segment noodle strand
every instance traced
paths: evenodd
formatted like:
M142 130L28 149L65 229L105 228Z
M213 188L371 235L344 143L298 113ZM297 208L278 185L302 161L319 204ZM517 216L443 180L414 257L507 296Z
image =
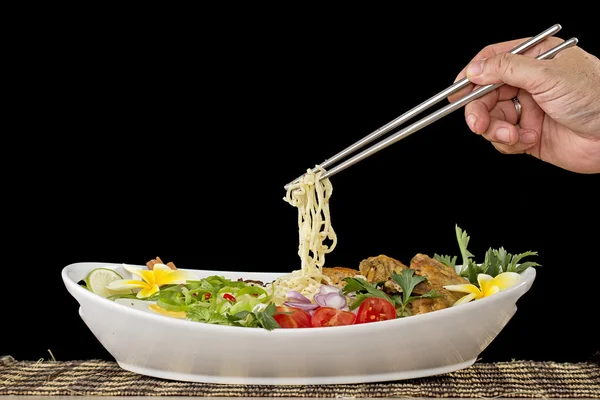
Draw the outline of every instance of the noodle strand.
M329 201L333 188L329 178L320 179L325 170L318 166L314 170L308 169L305 175L300 178L298 182L291 184L286 193L284 200L298 209L298 229L299 241L298 254L301 260L300 269L279 278L273 283L275 302L280 304L285 301L285 296L289 290L295 290L300 292L311 300L321 284L331 284L330 279L322 273L325 262L325 255L333 251L337 244L337 236L331 224ZM331 241L329 246L324 242L327 240Z

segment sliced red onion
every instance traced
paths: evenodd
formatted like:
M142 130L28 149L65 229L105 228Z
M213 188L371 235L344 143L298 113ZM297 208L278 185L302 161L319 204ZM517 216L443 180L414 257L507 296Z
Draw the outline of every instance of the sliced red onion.
M319 294L323 294L326 295L330 293L340 293L340 289L334 286L330 285L321 285L319 289Z
M310 300L300 293L301 292L295 291L288 291L286 295L286 297L289 301L293 302L302 303L310 303Z
M319 306L330 307L337 309L340 309L346 306L346 301L345 297L340 294L338 289L336 292L331 292L327 294L323 294L319 293L314 296L315 301Z
M317 304L317 305L324 306L325 304L325 295L319 294L315 294L314 297L314 299Z
M313 310L319 307L319 305L318 304L302 302L288 301L283 303L285 304L283 305L290 307L297 308L306 311Z

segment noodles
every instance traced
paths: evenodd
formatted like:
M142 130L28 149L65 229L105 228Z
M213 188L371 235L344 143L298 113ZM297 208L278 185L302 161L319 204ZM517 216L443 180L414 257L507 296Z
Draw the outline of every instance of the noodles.
M329 200L332 190L331 182L327 179L319 179L324 172L321 168L317 173L309 169L299 182L290 186L286 194L285 201L298 208L299 254L301 261L301 270L305 276L322 273L322 268L325 262L325 254L330 252L334 249L337 242L337 237L331 225L329 206ZM328 247L324 242L326 238L332 240L332 244Z
M298 254L301 260L300 269L279 278L272 284L274 288L274 298L276 303L282 303L288 291L295 290L300 292L311 300L315 292L319 290L320 284L331 284L330 279L324 275L322 269L325 263L325 255L333 250L337 243L337 236L331 225L331 220L329 206L329 201L332 191L332 185L328 178L320 179L324 171L320 166L314 170L308 169L306 174L301 177L298 182L291 184L286 193L285 201L298 208L298 225L299 243ZM326 240L330 241L329 245L325 244Z

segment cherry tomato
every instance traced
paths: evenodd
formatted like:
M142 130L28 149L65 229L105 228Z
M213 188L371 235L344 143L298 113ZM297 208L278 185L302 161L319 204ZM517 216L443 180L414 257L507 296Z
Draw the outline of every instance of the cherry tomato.
M396 311L394 305L385 299L377 297L369 297L360 304L357 314L356 324L374 322L395 319L396 317Z
M305 311L296 308L285 306L276 306L277 312L273 317L278 323L282 328L308 328L312 327L311 322L311 318L309 314ZM281 313L289 313L291 314L278 314Z
M356 315L353 313L348 311L340 310L330 307L320 307L313 313L311 320L312 327L340 326L345 325L350 325L354 323L356 319Z

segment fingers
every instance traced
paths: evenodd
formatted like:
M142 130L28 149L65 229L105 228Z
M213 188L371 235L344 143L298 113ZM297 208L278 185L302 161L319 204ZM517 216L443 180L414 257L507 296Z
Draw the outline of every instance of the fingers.
M506 154L539 154L540 144L540 134L545 114L531 96L551 83L554 65L550 60L536 60L535 57L562 42L561 38L551 37L521 54L513 54L509 51L524 41L523 39L495 44L482 49L458 75L455 82L465 77L471 82L468 87L448 97L451 102L463 97L478 86L499 83L506 84L499 88L465 105L465 118L468 126L473 132L482 136L487 140L500 152ZM523 110L520 121L512 99L517 96Z
M520 121L520 126L526 129L528 129L534 132L541 132L544 121L545 113L533 98L531 94L521 91L518 96L518 99L521 104L523 112Z
M485 101L476 100L468 104L465 110L465 119L469 127L474 133L482 135L487 139L493 141L497 141L506 144L515 144L519 139L518 133L510 128L508 132L504 130L497 135L494 131L505 126L499 122L505 122L509 125L514 125L518 123L519 116L512 100L507 100L496 103L490 111Z
M469 103L465 106L465 118L468 126L474 133L481 134L487 131L491 118L498 118L509 121L513 124L517 122L517 116L515 107L511 99L518 95L518 89L510 86L504 86L487 94Z
M469 64L475 61L484 59L492 57L496 55L504 52L508 52L527 39L518 39L510 41L498 43L493 45L489 45L484 48L474 57L470 60ZM457 76L454 82L456 82L466 76L467 64L460 72Z
M485 138L500 152L504 154L531 154L538 153L537 149L539 146L537 142L539 136L537 132L531 129L521 128L510 124L504 121L497 121L490 127L490 132L482 135Z
M508 42L505 42L494 45L487 46L480 51L476 56L472 58L468 65L463 68L457 76L454 83L466 77L466 71L469 64L475 61L479 60L483 60L494 56L498 54L503 51L509 51L513 48L517 46L517 41L512 41ZM453 102L463 97L469 93L477 87L473 84L469 84L464 88L448 97L449 102Z
M483 117L477 127L484 130L480 134L487 140L499 151L505 154L519 154L523 153L532 154L539 152L539 142L541 126L541 122L543 119L543 112L535 103L532 97L527 93L521 93L518 98L524 109L529 110L521 115L520 121L515 107L511 100L498 102L496 106L490 111L488 116ZM482 104L474 107L474 113L481 115L481 107L485 106ZM484 124L486 120L490 121L485 127Z
M492 119L486 132L481 135L498 149L502 149L502 152L510 153L514 153L514 146L519 143L520 134L518 128L509 122L498 119Z
M448 97L449 102L453 102L469 93L478 85L483 85L491 83L499 83L503 80L497 78L491 82L489 76L473 73L473 70L469 76L467 73L469 66L474 66L476 71L478 68L478 61L493 59L501 59L503 54L507 54L512 55L511 50L528 39L523 38L499 43L487 46L478 53L460 72L457 76L454 82L467 77L474 83L469 85L460 91ZM549 37L541 43L529 49L522 53L521 57L526 57L534 61L534 65L539 65L534 58L565 40L557 37ZM509 85L518 86L509 82L503 81Z
M499 151L505 154L516 154L525 153L534 155L539 153L539 140L544 118L544 112L529 93L520 90L517 96L523 110L520 119L512 99L513 95L508 99L500 99L499 91L495 91L468 104L465 108L465 117L467 124L473 132L482 136L487 140Z
M466 73L469 80L475 84L482 85L502 83L523 89L530 93L534 94L544 90L543 88L548 85L554 74L551 72L552 60L539 60L523 55L508 53L503 53L486 59L475 61L468 66Z

